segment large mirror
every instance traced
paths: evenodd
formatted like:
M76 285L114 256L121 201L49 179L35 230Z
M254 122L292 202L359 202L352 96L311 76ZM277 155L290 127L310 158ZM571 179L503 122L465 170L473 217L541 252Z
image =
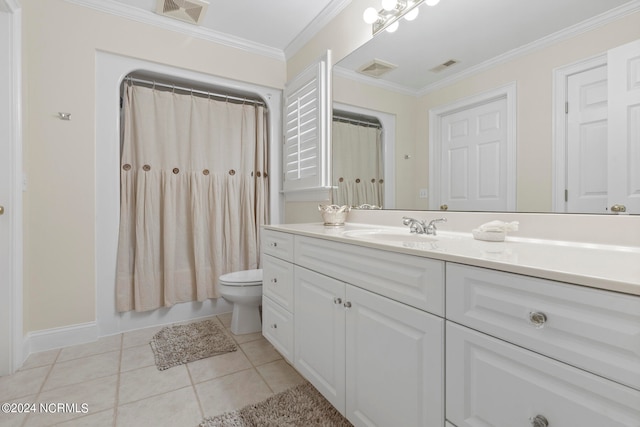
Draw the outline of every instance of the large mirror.
M625 205L628 213L640 213L626 195L611 194L616 179L635 186L640 200L640 178L634 177L634 168L640 170L640 149L635 150L636 164L626 164L623 178L612 176L622 167L611 163L611 126L631 128L617 117L618 103L611 95L612 73L622 71L611 65L611 51L624 58L640 55L640 45L631 43L640 38L640 3L636 0L442 0L435 6L421 5L419 17L412 22L401 20L397 32L382 32L336 64L333 72L334 128L333 173L334 201L343 204L379 203L383 208L488 211L610 213ZM343 135L365 134L376 153L349 155ZM640 79L640 64L623 79ZM361 121L362 131L346 130L346 124ZM625 133L614 140L632 141L639 136ZM349 200L348 193L376 195ZM363 160L375 169L363 171ZM351 190L338 181L350 181Z

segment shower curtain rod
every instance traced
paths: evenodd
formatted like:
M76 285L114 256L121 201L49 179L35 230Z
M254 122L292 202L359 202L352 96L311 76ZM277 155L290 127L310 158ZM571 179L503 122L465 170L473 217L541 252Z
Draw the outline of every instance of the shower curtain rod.
M365 125L371 127L380 128L380 130L383 126L379 123L363 120L361 120L353 118L349 118L337 115L333 115L333 120L338 121L350 123L360 125Z
M212 92L194 89L177 85L157 82L128 76L124 79L132 83L136 83L148 85L154 87L161 87L174 90L179 90L211 97L224 98L222 99L263 106L266 106L264 102L259 100Z

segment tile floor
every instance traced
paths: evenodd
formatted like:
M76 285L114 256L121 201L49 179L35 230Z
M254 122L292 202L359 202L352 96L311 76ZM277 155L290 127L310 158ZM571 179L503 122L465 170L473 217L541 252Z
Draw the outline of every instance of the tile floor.
M67 426L115 427L128 426L149 426L196 427L206 416L212 416L257 402L304 381L301 377L259 333L234 336L229 329L231 313L216 316L238 343L238 351L221 355L160 371L156 368L149 341L161 327L148 328L101 339L97 342L32 354L19 371L10 376L0 377L0 403L50 404L55 403L78 404L77 412L14 414L0 413L0 427ZM87 404L88 412L83 410L82 404Z

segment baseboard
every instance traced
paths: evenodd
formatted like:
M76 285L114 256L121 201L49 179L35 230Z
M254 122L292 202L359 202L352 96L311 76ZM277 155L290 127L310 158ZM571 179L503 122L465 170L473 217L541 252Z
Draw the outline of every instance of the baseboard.
M96 321L86 323L51 329L36 331L28 333L25 338L23 355L25 359L33 353L96 341L98 338L98 329Z

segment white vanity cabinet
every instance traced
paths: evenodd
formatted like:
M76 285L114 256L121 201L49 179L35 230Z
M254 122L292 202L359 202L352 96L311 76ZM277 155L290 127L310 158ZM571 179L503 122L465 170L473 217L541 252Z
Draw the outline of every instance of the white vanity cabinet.
M458 427L493 426L573 427L623 427L640 426L640 298L632 296L475 267L447 263L446 388L446 417Z
M444 320L435 314L444 313L444 262L342 243L296 235L293 239L293 263L281 258L272 258L269 241L281 250L289 243L276 242L277 232L268 230L274 238L263 243L264 259L263 335L280 351L284 341L274 332L282 329L279 322L272 320L281 312L290 313L293 324L293 348L286 348L295 368L321 392L330 402L356 426L385 426L427 427L444 426ZM293 267L293 307L288 309L275 285L270 284L275 277L277 285L288 272L286 264Z
M262 333L272 344L289 362L293 363L294 332L293 327L293 294L294 290L293 259L293 235L269 230L263 230L262 241L263 292L262 311Z
M443 319L302 267L295 266L296 289L295 308L295 367L342 413L356 426L442 426L444 421L443 406Z

